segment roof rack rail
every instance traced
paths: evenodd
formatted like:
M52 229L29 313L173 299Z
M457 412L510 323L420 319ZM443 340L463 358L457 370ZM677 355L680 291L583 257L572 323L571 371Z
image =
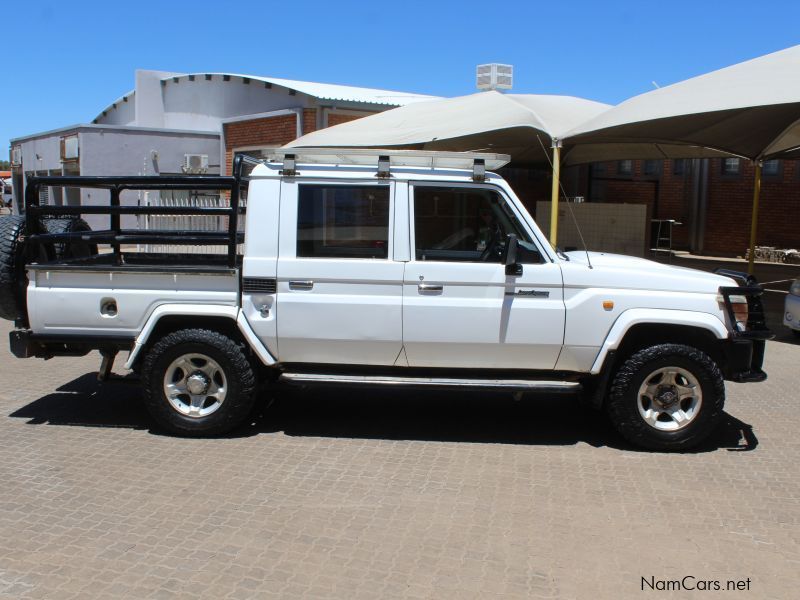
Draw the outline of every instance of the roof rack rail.
M378 177L389 177L391 166L400 167L467 169L473 170L473 178L477 181L484 181L486 169L493 170L501 168L510 162L510 155L492 153L456 152L421 150L340 148L310 148L284 148L271 151L267 157L267 161L283 163L283 174L290 176L297 174L296 167L297 163L378 166Z

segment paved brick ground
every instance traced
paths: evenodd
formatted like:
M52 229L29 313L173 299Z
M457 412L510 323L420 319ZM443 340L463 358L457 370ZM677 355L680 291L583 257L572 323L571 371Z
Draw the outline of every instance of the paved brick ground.
M16 361L3 346L0 355L0 597L27 598L547 598L607 598L670 597L668 593L641 592L641 578L751 579L750 591L681 595L680 597L797 598L800 550L798 365L800 346L771 342L768 352L769 381L759 385L730 385L725 424L702 451L681 455L648 454L628 448L600 417L582 412L572 398L515 401L501 395L324 394L286 395L267 404L256 422L231 437L214 440L175 439L151 430L134 381L116 381L100 386L93 380L98 358Z

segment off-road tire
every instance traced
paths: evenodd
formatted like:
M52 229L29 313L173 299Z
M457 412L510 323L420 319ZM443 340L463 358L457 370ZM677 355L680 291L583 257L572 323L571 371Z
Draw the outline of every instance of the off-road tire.
M25 299L25 290L27 286L27 280L24 267L25 261L23 247L20 239L24 233L25 223L25 217L16 215L0 216L0 318L12 320L25 315L26 306Z
M257 395L257 380L254 367L249 358L246 346L216 331L201 329L184 329L167 334L146 350L141 371L144 401L148 410L156 422L167 431L181 436L206 437L222 435L242 424L251 415ZM198 352L216 361L224 372L227 385L227 396L215 412L201 417L190 417L179 412L170 403L164 391L164 379L170 364L179 356Z
M725 397L724 379L718 366L707 354L690 346L675 344L660 344L640 350L625 361L615 374L606 404L607 411L614 426L624 438L636 446L650 450L677 451L693 448L705 440L717 426L723 410ZM638 411L639 390L644 381L655 369L672 366L687 370L698 380L703 396L698 413L688 425L675 431L662 431L648 424Z
M69 242L60 242L52 244L52 252L53 258L57 261L80 258L85 258L98 254L97 246L80 240ZM43 219L42 222L43 227L47 233L54 234L81 232L88 232L92 230L86 221L80 218L74 219Z

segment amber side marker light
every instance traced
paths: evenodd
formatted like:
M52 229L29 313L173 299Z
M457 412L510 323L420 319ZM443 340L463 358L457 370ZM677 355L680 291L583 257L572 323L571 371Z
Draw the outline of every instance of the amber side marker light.
M614 307L614 302L610 300L604 300L602 304L604 310L609 311L611 311Z

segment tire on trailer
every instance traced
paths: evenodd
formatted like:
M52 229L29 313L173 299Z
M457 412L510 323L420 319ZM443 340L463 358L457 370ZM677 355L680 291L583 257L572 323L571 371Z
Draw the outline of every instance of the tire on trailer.
M660 344L639 351L625 361L615 374L606 405L611 421L619 432L632 444L646 449L667 451L688 449L698 445L710 435L719 422L723 410L725 397L724 379L719 368L707 354L690 346L675 344Z
M147 350L141 369L144 400L148 410L157 423L165 429L178 435L201 437L221 435L239 426L251 413L257 396L257 379L246 346L216 331L201 329L184 329L167 334Z
M26 298L27 278L25 270L25 259L23 245L20 240L24 233L25 225L25 217L17 215L0 216L0 318L14 320L25 315L26 309Z
M80 258L85 258L98 254L97 245L80 240L69 242L59 242L51 244L53 258L58 261ZM48 233L55 234L85 232L91 231L90 227L86 221L80 218L74 218L72 219L46 219L42 220L43 229Z

